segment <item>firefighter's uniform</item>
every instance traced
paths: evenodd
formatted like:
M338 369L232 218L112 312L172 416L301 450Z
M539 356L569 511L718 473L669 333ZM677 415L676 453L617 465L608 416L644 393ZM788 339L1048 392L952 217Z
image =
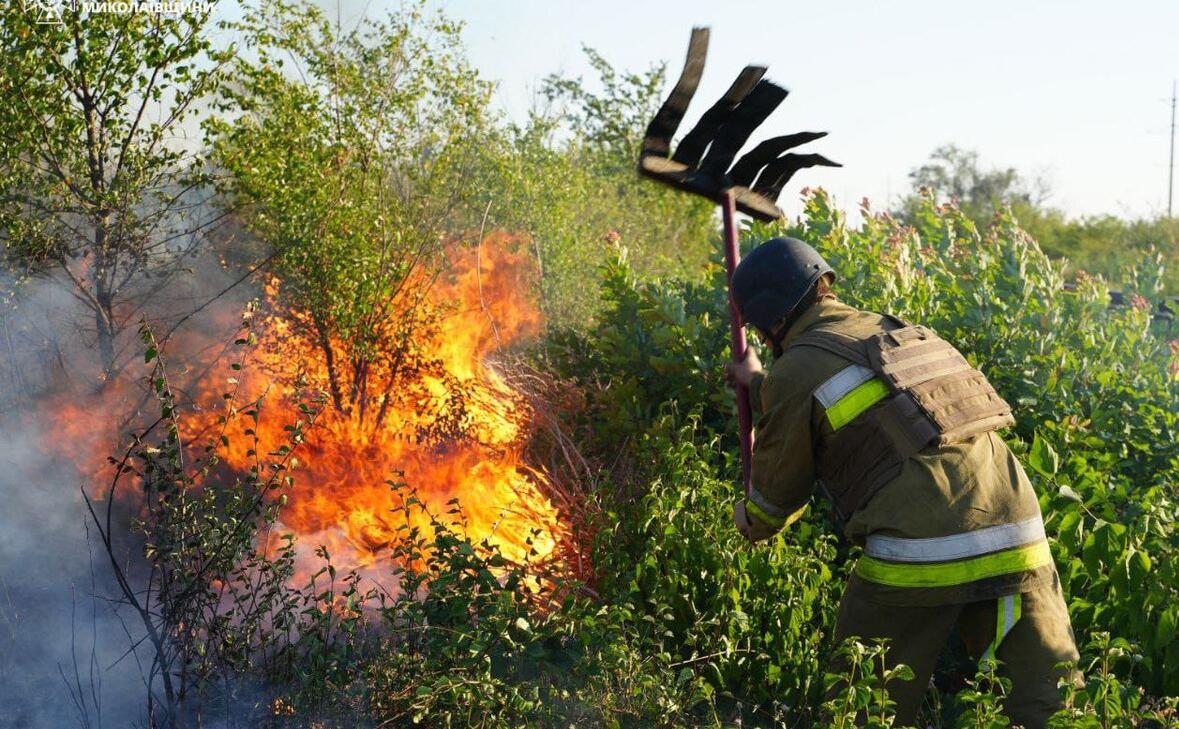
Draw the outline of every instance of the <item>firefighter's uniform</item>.
M1045 536L1037 499L1025 473L996 430L1012 423L1010 411L978 371L928 329L857 310L826 296L802 313L779 341L782 352L766 375L755 375L749 389L757 417L751 491L744 509L763 531L780 529L796 520L811 498L816 482L827 491L844 522L846 537L864 548L839 607L835 637L888 638L890 661L909 664L916 680L889 685L901 725L913 723L938 656L955 626L977 658L997 657L1013 686L1004 707L1016 725L1038 728L1059 705L1057 662L1078 660L1069 620ZM860 343L885 342L866 357Z

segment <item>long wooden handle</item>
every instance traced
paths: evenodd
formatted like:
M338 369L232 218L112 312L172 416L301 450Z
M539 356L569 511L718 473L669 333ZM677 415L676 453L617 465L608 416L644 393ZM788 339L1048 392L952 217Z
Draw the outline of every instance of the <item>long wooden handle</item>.
M748 349L741 315L731 294L731 282L733 273L739 260L736 215L736 199L734 193L730 191L725 194L722 203L722 211L726 269L729 295L731 350L734 363L744 361ZM737 384L736 391L740 452L742 467L742 481L745 494L749 494L751 486L750 479L753 441L752 418L748 389L745 385Z

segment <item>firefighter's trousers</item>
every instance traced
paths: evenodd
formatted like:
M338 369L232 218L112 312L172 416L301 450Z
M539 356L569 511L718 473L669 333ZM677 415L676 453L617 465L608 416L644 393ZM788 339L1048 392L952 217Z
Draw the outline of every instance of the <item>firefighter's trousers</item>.
M872 585L854 578L849 583L840 604L835 631L837 642L854 635L862 639L885 638L889 641L887 660L889 667L904 662L914 671L914 681L892 681L886 688L897 705L897 726L914 726L932 673L953 629L957 628L973 658L981 658L996 639L996 625L1003 625L1003 599L929 607L884 605L873 600ZM1015 726L1031 729L1041 729L1061 704L1058 682L1062 674L1055 664L1079 659L1067 611L1057 579L1050 584L1018 595L1015 619L993 653L1000 662L999 675L1011 680L1011 690L1004 702L1004 710ZM1079 682L1081 677L1074 672L1069 678Z

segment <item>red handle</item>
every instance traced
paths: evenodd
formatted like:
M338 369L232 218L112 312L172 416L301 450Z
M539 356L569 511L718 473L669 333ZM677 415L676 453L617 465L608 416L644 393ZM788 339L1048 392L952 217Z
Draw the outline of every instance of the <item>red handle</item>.
M747 346L741 315L731 294L731 282L733 273L739 260L736 218L736 201L733 192L727 192L722 203L723 231L724 237L726 269L729 292L731 351L734 362L742 362L746 356ZM748 388L744 385L738 384L735 389L736 393L740 450L742 466L742 479L745 495L749 494L751 486L750 478L753 440L752 419Z

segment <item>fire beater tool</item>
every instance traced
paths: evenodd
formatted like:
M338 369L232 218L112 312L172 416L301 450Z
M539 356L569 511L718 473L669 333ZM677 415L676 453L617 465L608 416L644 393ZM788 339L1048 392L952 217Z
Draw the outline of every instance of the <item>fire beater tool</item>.
M699 27L692 30L686 61L676 85L647 128L637 169L641 175L717 202L722 208L726 271L730 289L730 328L732 357L736 363L745 359L747 347L741 316L731 296L731 277L739 259L736 214L738 210L762 221L773 221L784 216L776 201L785 184L801 169L817 166L842 166L818 154L797 154L786 151L826 136L826 132L804 132L769 138L738 159L737 155L751 135L785 98L789 91L763 78L767 67L747 65L720 99L707 110L671 154L671 142L696 91L705 63L710 29ZM752 418L747 387L738 384L736 394L744 492L749 493L752 450Z

